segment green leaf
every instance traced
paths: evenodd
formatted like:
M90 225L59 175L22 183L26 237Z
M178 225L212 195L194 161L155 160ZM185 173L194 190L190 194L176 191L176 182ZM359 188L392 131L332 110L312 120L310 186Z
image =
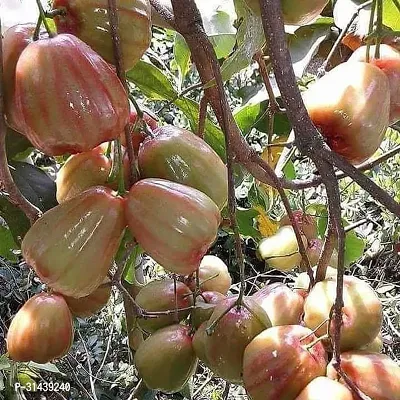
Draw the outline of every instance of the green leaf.
M33 165L27 163L16 161L14 161L9 164L11 173L16 184L24 196L33 204L43 211L46 211L52 208L58 204L56 198L56 186L54 181L48 177L48 175L41 169Z
M30 368L38 370L59 374L63 376L67 376L65 374L61 372L55 364L51 363L39 364L31 361L27 363L27 367Z
M240 234L247 237L251 237L254 239L261 239L261 236L258 230L254 228L254 220L259 214L258 210L252 209L238 209L236 215Z
M156 67L152 64L144 61L139 61L132 69L128 71L126 75L127 79L136 85L147 98L154 100L167 100L172 101L178 97L178 93L171 82L160 69Z
M181 89L182 85L190 66L190 50L187 45L185 39L177 32L175 36L174 51L174 55L175 61L179 71L179 89Z
M16 262L18 261L18 257L16 255L13 251L13 250L17 250L19 247L15 242L11 232L10 229L4 226L0 225L0 256L5 258L11 262Z
M253 13L244 5L243 0L236 0L234 1L239 20L243 18L239 27L236 39L237 41L236 51L224 62L221 68L221 71L224 81L228 80L235 74L251 64L254 54L260 50L265 42L265 38L261 20L261 18Z
M344 263L346 267L347 266L356 261L363 255L365 248L365 241L358 237L354 231L346 232L345 247Z
M393 0L383 0L383 24L395 31L399 31L400 29L400 11L395 5Z
M35 380L30 376L28 374L19 372L17 375L17 379L18 381L21 385L23 387L27 386L29 389L29 391L36 392L37 390L37 384Z
M295 75L299 78L303 77L304 72L318 49L321 43L329 37L333 20L332 18L320 18L313 24L301 27L295 31L295 34L288 36L288 42Z
M6 151L8 159L18 159L25 158L32 152L33 146L28 139L24 136L15 131L10 128L7 128L6 141Z
M9 360L6 355L1 355L0 358L0 371L7 371L11 369L11 364Z
M28 219L25 215L20 209L9 202L5 196L0 196L0 217L2 217L7 224L9 228L15 242L19 245L22 241L23 238L30 227L30 223Z

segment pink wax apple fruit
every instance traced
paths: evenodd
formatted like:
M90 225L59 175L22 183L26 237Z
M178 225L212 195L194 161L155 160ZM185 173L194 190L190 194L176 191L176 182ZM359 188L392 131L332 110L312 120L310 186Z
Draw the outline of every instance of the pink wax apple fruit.
M340 383L334 380L322 376L316 378L309 383L302 391L299 396L297 396L295 400L354 400L352 393L347 387Z
M128 122L129 114L129 107L124 89L116 74L106 62L86 44L76 37L68 34L61 34L54 37L31 42L23 51L16 64L15 94L17 106L21 113L23 126L28 129L23 132L36 148L49 155L58 155L88 151L100 144L117 138ZM56 86L64 88L58 91Z
M327 355L323 346L320 342L314 343L316 337L310 329L297 325L289 325L269 328L255 337L245 349L243 363L243 377L244 385L252 400L294 400L310 382L317 377L326 375Z
M141 180L132 186L128 194L125 209L126 220L133 235L144 250L157 262L167 270L178 274L189 275L198 268L203 257L216 238L221 216L218 207L208 196L196 189L163 179L149 178Z

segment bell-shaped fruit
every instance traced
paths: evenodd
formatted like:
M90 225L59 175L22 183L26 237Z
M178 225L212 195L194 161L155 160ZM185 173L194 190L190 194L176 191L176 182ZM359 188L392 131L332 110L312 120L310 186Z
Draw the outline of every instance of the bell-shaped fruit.
M28 129L22 133L40 150L49 155L61 155L65 153L75 153L89 151L101 143L117 138L128 122L129 114L129 107L125 91L115 72L99 55L77 37L67 34L61 34L51 38L38 40L29 44L22 53L17 63L16 70L15 97L22 114L22 122ZM62 86L62 90L55 89Z
M140 345L135 355L134 359L137 370L145 383L150 389L157 390L167 393L172 393L177 392L182 389L194 372L197 365L197 358L192 345L192 338L190 335L190 328L182 325L173 325L159 330L153 334Z
M379 47L379 58L375 60L375 50L376 46L370 46L369 51L369 57L371 64L376 66L382 70L386 75L389 81L390 95L390 104L389 123L390 125L400 120L400 51L398 51L394 48L385 44L381 44ZM351 62L367 62L367 46L361 46L352 55L349 60Z
M138 160L141 176L145 178L162 178L190 186L199 190L206 194L222 209L226 203L228 191L227 171L226 167L220 158L210 146L203 140L191 132L175 126L167 125L169 126L163 126L154 131L154 138L146 138L139 151Z
M243 377L244 385L252 400L293 400L314 378L325 375L327 358L323 345L319 342L315 343L316 337L310 329L297 325L273 327L264 331L254 338L246 348L244 353L243 370Z
M310 279L307 272L302 272L296 277L293 288L295 292L300 294L304 298L308 296L308 292L310 284ZM325 278L332 277L336 277L337 275L337 269L328 266L326 272ZM315 277L315 275L317 268L318 267L313 267L312 269Z
M125 212L129 228L138 242L149 255L166 269L177 274L188 275L195 271L199 266L202 258L216 238L221 217L217 206L208 196L196 189L162 179L143 179L132 186L127 197Z
M138 153L141 144L145 139L146 137L142 130L138 129L133 129L137 120L137 112L135 109L131 109L130 115L131 133L133 147L136 154ZM158 128L158 124L156 120L150 115L144 111L142 106L143 114L143 122L147 124L148 128L152 132ZM125 132L122 132L120 136L121 142L123 146L127 147L125 135Z
M382 322L382 306L380 301L373 289L365 282L353 276L344 276L343 296L344 306L342 310L343 320L343 324L341 330L341 349L345 351L354 349L358 349L372 341L378 334L381 328ZM336 279L331 277L324 280L316 284L310 292L305 302L304 309L304 321L307 327L314 329L325 321L329 319L332 306L334 305L336 297ZM316 332L319 337L327 333L327 324L323 324Z
M223 260L216 256L212 255L205 255L200 263L199 272L198 270L199 277L200 289L202 292L207 291L214 291L226 295L232 283L232 280L227 267Z
M138 305L148 312L155 311L164 311L187 308L193 305L193 296L191 291L184 283L177 281L175 294L175 284L173 280L165 279L166 280L153 281L143 286L135 298ZM147 332L151 333L163 327L177 323L175 313L167 315L162 315L150 318L138 318L138 323L141 328ZM178 316L179 322L189 316L190 310L178 311Z
M347 387L340 383L326 377L321 376L314 379L304 388L300 394L295 400L354 400L352 393Z
M227 297L218 292L211 291L207 291L202 293L201 295L196 298L196 304L191 314L191 318L193 325L197 328L204 322L208 321L212 314L217 304Z
M207 329L207 322L203 322L198 328L195 333L193 337L193 347L196 354L199 359L208 366L208 363L206 353L206 347L205 343L207 338L206 327Z
M273 283L263 287L250 297L257 302L266 312L271 322L272 326L289 325L295 325L300 323L304 305L304 298L298 293L296 293L283 283Z
M92 293L87 296L78 299L73 297L63 296L73 316L82 318L86 318L91 316L95 314L99 311L108 303L111 294L112 284L107 277L104 282L96 289Z
M312 267L317 265L319 260L322 253L323 245L323 241L319 239L313 239L308 241L308 245L306 249L306 253L308 257L310 264ZM337 268L338 262L338 254L336 249L334 249L331 258L329 262L329 266L333 268Z
M365 352L366 351L355 351L353 352L346 352L341 354L341 368L355 385L366 395L375 400L400 400L400 366L386 355L382 354ZM331 362L328 366L327 371L327 376L332 379L339 379L337 372Z
M231 382L238 383L242 382L243 360L243 356L245 348L252 340L256 336L265 329L271 326L268 316L262 308L251 298L245 297L243 301L247 307L234 305L237 301L237 297L230 297L218 304L215 309L208 323L207 328L211 327L216 320L221 318L216 325L213 333L205 338L206 358L212 371L222 378ZM226 312L230 307L230 311Z
M93 292L104 280L108 272L118 248L126 224L124 217L123 199L113 195L110 189L102 187L94 187L82 193L76 197L48 211L33 225L25 236L22 243L22 254L29 265L33 267L35 271L42 281L61 294L78 298L86 296Z
M258 248L258 253L261 258L267 262L270 267L283 271L288 271L300 265L302 258L299 252L298 244L293 227L288 225L289 226L283 226L273 235L265 238L260 241ZM306 237L302 235L303 243L306 248L307 245L307 241Z
M381 143L389 123L390 90L388 78L378 67L362 62L348 62L339 65L330 71L309 88L304 95L304 101L311 119L314 124L325 138L330 148L354 164L359 164L371 157L376 151Z
M73 326L71 314L66 302L61 295L56 294L40 293L29 299L17 313L11 323L7 336L7 350L11 359L22 362L33 361L39 363L46 363L55 358L59 358L65 355L69 350L73 341Z
M70 156L58 172L56 181L57 191L56 195L58 203L62 203L72 198L93 186L105 185L112 167L112 161L104 155L100 145L92 150Z
M306 236L307 240L314 240L317 236L317 225L315 217L300 210L293 211L293 215L296 225L301 233ZM292 225L290 219L288 215L284 215L280 221L280 226Z
M33 36L35 29L35 24L23 24L21 25L16 25L10 28L5 32L3 40L3 64L4 86L4 106L8 125L19 132L24 132L26 129L22 123L22 119L21 112L16 101L15 94L15 80L16 66L19 58L24 49L33 41Z
M294 0L281 0L281 5L284 23L290 25L304 25L312 21L320 14L327 4L329 0L304 0L300 1ZM245 2L255 13L259 15L260 11L259 0L245 0Z
M78 37L86 43L95 51L101 55L107 62L115 63L109 18L108 5L107 0L96 0L92 1L82 0L53 0L53 9L60 9L65 11L65 15L59 15L54 18L58 33L69 33ZM150 45L151 35L151 10L149 0L117 0L116 4L119 26L119 30L121 49L124 68L127 70L131 69L140 59Z

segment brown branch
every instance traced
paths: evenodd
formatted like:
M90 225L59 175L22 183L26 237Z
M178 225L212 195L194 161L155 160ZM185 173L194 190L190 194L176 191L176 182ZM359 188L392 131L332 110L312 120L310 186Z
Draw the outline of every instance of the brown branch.
M207 95L203 95L200 102L199 115L199 120L198 125L197 134L200 138L204 139L204 134L205 126L207 115L208 100L206 96Z
M6 151L6 138L7 128L4 113L4 87L3 64L3 58L2 37L0 34L0 196L6 196L8 201L23 211L32 224L41 216L41 211L32 204L25 198L16 185L9 169ZM1 18L0 20L0 31L1 29Z
M127 84L123 62L123 57L119 32L119 20L117 11L116 0L108 0L108 8L110 27L110 31L112 40L116 72L125 90L127 97L126 101L127 101L129 108L130 106L128 98L129 92L128 84ZM130 183L135 183L138 179L138 173L136 169L136 158L133 146L130 124L126 124L124 129L126 144L130 167Z
M326 271L333 253L335 247L336 241L336 237L335 228L332 223L332 220L328 226L327 234L324 243L322 251L320 258L318 262L316 273L315 284L325 279L326 275Z

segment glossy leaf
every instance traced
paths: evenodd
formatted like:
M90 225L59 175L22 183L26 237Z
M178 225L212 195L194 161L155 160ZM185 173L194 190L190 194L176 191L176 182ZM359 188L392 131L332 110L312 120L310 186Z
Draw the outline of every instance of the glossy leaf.
M2 225L0 225L0 256L12 262L16 262L18 261L18 257L16 255L13 251L18 249L19 246L16 244L13 238L11 231L6 227Z

